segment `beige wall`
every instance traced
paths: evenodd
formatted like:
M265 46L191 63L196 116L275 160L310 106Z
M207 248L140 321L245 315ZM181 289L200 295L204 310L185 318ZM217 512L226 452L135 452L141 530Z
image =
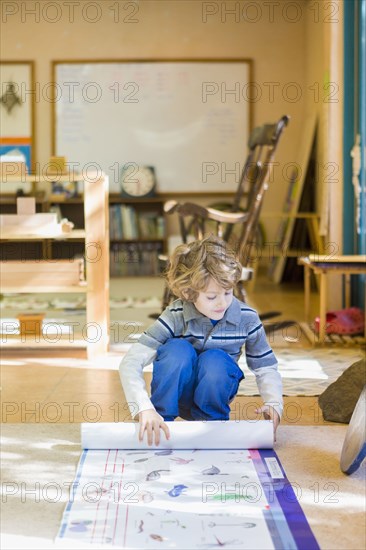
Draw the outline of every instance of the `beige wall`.
M36 78L42 88L51 80L51 61L72 59L173 58L218 58L233 57L254 59L254 80L262 89L262 98L253 105L253 121L255 125L276 120L285 113L291 115L291 123L284 136L276 159L282 164L275 172L276 182L269 191L265 207L273 210L274 206L280 209L287 186L282 177L282 165L297 158L297 144L303 121L306 92L306 44L305 40L306 20L306 5L302 2L301 13L297 14L286 7L287 2L283 1L272 14L269 7L261 2L257 11L253 7L245 12L247 2L206 2L185 0L165 1L119 2L112 0L94 2L82 1L74 2L74 22L69 22L71 9L65 1L59 0L57 12L53 2L5 2L6 12L3 5L3 20L2 55L5 60L36 60ZM37 121L36 125L38 160L42 163L47 162L51 153L51 105L41 97L37 105ZM302 95L301 100L290 103L283 92L289 82L295 82ZM35 4L39 4L39 23L29 11ZM99 4L99 22L93 23L87 21L98 15L92 4ZM236 6L241 9L232 15L224 11ZM211 15L207 14L205 23L204 10L219 11ZM119 22L113 21L119 4ZM293 23L288 20L298 16L300 21ZM270 98L270 89L273 85L274 96ZM60 21L52 23L59 15ZM255 21L248 22L242 16Z
M318 117L317 150L317 158L319 179L317 185L317 210L320 215L320 229L325 241L327 254L342 254L343 171L343 0L336 0L328 4L329 8L328 13L307 11L306 34L307 53L306 58L306 78L308 85L313 87L314 82L320 83L319 96L308 97L306 112L315 111ZM328 309L342 308L342 291L341 278L333 275L330 280L328 295Z
M274 121L284 114L290 115L291 121L283 136L276 159L281 165L275 168L274 179L265 199L264 211L281 211L288 184L283 174L287 163L298 160L301 134L307 111L315 109L320 112L322 105L314 100L314 92L310 87L316 82L322 87L324 75L324 18L326 14L320 2L278 0L274 2L222 1L177 0L128 2L112 0L67 2L63 0L38 2L20 1L2 1L2 33L1 52L4 60L34 60L36 65L36 79L42 89L51 79L51 60L89 59L224 58L229 57L252 58L254 66L254 80L261 88L262 98L253 104L253 125ZM47 162L51 153L51 103L38 96L36 128L38 161L42 164ZM268 240L274 240L278 221L266 219L265 223ZM293 82L302 96L294 102L292 97L286 97L286 90L292 94L296 90L288 84ZM324 141L322 137L319 147L320 160ZM35 16L31 11L35 5L39 6ZM314 10L314 4L320 6L318 15ZM97 127L96 131L109 131Z

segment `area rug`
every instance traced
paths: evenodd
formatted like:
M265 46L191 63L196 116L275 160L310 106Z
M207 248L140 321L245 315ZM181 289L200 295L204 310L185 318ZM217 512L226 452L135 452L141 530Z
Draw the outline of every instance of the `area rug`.
M363 358L365 354L362 349L348 348L314 348L305 350L300 348L293 349L285 348L274 349L279 365L279 371L282 377L283 385L283 394L287 396L315 396L319 395L332 383L353 363ZM258 395L258 389L255 380L255 376L251 373L247 367L244 354L240 359L239 364L244 371L245 375L245 379L240 383L238 394L246 396Z

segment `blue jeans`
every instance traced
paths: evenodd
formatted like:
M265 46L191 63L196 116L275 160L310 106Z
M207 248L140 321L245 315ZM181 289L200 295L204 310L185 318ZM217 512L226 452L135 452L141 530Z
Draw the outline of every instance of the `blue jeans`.
M166 420L173 420L178 416L188 420L228 420L230 412L229 404L235 396L240 382L245 377L237 364L226 352L218 349L198 353L189 342L178 338L169 340L158 349L156 359L153 364L153 374L151 386L151 400L158 413Z

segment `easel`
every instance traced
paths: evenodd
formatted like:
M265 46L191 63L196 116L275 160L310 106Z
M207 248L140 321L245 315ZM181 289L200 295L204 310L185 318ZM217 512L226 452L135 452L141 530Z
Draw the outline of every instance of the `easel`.
M306 219L306 229L311 248L314 252L323 253L324 249L323 241L319 234L319 216L316 212L308 211L312 209L311 201L312 197L305 193L305 183L312 151L314 146L316 131L316 116L312 114L306 119L300 146L301 156L297 163L301 170L294 170L293 174L290 180L283 211L283 219L280 224L276 240L280 254L273 257L270 269L270 277L277 283L281 283L288 258L292 256L299 256L304 254L304 250L292 253L289 246L293 245L293 241L297 229L296 224L299 220Z

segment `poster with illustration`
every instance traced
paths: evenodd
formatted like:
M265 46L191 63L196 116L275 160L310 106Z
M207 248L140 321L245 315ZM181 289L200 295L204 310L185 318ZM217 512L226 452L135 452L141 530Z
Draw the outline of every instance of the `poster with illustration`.
M319 548L274 449L189 449L157 448L116 449L91 449L83 451L56 541L59 546L94 548L163 549L199 549L228 548L241 550L292 549L315 550Z

